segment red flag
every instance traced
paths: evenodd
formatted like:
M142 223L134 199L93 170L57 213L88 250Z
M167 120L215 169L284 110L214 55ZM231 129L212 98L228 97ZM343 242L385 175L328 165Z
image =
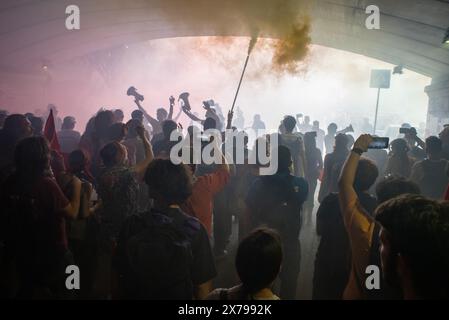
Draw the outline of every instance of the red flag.
M60 145L57 137L54 118L53 114L53 110L50 110L50 113L45 124L44 133L45 138L49 141L50 146L51 150L58 151L56 152L61 153L60 149Z

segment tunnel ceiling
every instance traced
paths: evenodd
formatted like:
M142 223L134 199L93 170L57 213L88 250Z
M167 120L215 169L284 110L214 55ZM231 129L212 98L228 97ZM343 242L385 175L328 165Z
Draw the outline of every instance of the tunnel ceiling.
M0 70L4 72L37 73L41 68L43 63L60 64L96 51L153 39L170 37L220 35L247 36L247 32L236 27L225 31L206 28L194 31L184 26L181 21L170 21L161 13L167 0L40 0L0 0ZM449 76L449 48L442 47L442 41L449 24L449 0L375 0L371 1L357 0L314 0L311 6L310 13L312 24L312 43L361 54L394 64L401 64L409 69L434 78ZM77 4L81 11L81 30L69 31L65 28L65 8L71 4ZM376 4L381 10L381 30L368 30L365 26L366 17L365 8L371 4ZM210 6L210 15L219 7L220 1L204 1L206 6ZM184 5L189 5L191 0L186 0ZM176 8L182 12L183 7Z

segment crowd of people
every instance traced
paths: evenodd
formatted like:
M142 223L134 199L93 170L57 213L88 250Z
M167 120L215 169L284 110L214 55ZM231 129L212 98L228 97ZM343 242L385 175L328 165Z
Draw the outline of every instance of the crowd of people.
M273 300L297 298L301 259L315 259L313 282L313 299L422 299L449 298L449 204L443 201L449 197L449 126L437 136L420 139L415 129L404 124L405 134L390 143L389 150L368 148L373 138L367 122L363 134L354 140L352 125L340 131L335 123L328 124L327 135L317 122L301 114L282 117L277 133L266 134L260 115L255 115L252 127L245 128L242 111L237 108L237 118L231 110L225 117L218 105L205 104L205 118L182 106L174 116L175 100L170 96L168 110L159 107L154 118L138 101L129 121L122 110L100 110L89 120L83 133L76 131L76 114L59 119L55 105L49 105L46 116L0 113L0 188L1 192L0 241L0 293L3 298L30 299L147 299ZM201 142L216 144L221 162L214 164L189 162L176 164L170 158L172 147L195 134L194 127L202 127ZM229 243L234 231L239 242L235 257L235 269L240 283L229 283L227 288L215 288L218 260L231 257ZM225 139L222 145L212 137L204 134L208 129L229 130L244 136L244 162L236 163L226 156L227 145L233 142ZM252 163L248 160L253 153L257 154L257 144L251 149L246 130L255 130L258 142L269 146L269 157L277 159L277 171L271 175L260 175L261 162ZM313 226L315 212L319 246L315 257L302 256L299 235L304 225ZM66 286L66 268L69 264L78 266L82 276L79 290L68 290ZM373 265L381 270L381 286L375 290L366 287L367 267ZM192 120L186 130L178 121L182 112ZM171 138L174 132L181 133L181 138L174 142ZM277 136L278 145L272 143L273 134Z

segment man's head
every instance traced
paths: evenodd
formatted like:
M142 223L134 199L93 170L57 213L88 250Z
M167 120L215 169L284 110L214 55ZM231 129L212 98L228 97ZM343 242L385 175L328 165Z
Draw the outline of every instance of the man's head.
M109 110L99 111L95 118L95 131L99 138L104 139L106 139L108 134L108 130L110 126L114 123L114 117L113 112Z
M348 150L349 140L347 135L342 133L335 135L335 150Z
M40 117L34 116L29 119L33 130L34 135L41 135L43 131L44 123L43 119Z
M43 137L29 137L20 141L17 145L14 152L14 162L17 170L20 174L25 175L31 178L36 177L43 174L50 166L50 158L51 160L50 149L47 140Z
M426 149L426 154L427 154L429 158L433 158L438 157L441 155L442 149L442 143L441 139L435 136L431 136L426 139L425 143Z
M142 126L142 122L136 119L130 119L126 124L126 126L128 130L127 134L127 138L136 138L138 135L136 129L138 126Z
M296 125L296 119L292 116L286 116L283 120L283 125L287 133L292 133Z
M314 122L313 120L313 127L314 129L318 129L319 127L319 121L315 120Z
M172 205L179 205L186 201L191 194L193 185L191 172L184 164L176 165L169 160L161 159L156 159L151 162L146 171L145 177L145 181L148 186L150 197L156 200L161 205L167 206Z
M18 114L12 114L6 118L4 123L3 130L10 136L12 140L16 141L32 136L33 130L30 122L24 115Z
M76 173L85 170L88 165L88 156L83 150L79 149L73 151L69 154L68 161L69 167L71 172Z
M449 297L449 203L441 203L416 195L403 195L383 203L376 210L376 220L381 224L380 241L380 251L382 268L385 278L390 285L401 287L406 298L439 299Z
M415 183L402 177L393 177L393 176L385 179L377 184L376 189L376 194L379 205L380 204L398 196L404 194L420 194L419 186Z
M157 119L160 123L161 122L167 119L168 116L168 112L163 108L158 108L156 113Z
M315 152L312 150L316 149L316 132L306 132L304 135L304 146L307 154L309 152Z
M121 142L124 140L127 135L128 131L126 124L120 123L113 123L108 129L108 138L110 141L114 141Z
M122 165L125 165L127 161L127 156L128 156L126 147L117 141L113 141L105 145L100 151L100 156L103 162L106 167L110 167Z
M310 117L309 116L305 116L304 119L304 123L308 125L310 124Z
M259 120L260 122L261 118L260 114L255 114L253 120L258 122Z
M367 158L363 158L359 161L354 181L354 189L362 192L367 191L374 183L378 177L379 173L378 169L374 162Z
M390 143L390 148L393 154L396 155L405 154L410 150L406 141L407 140L401 139L403 138L399 138L394 140Z
M120 109L116 109L113 111L114 117L114 121L117 123L122 123L124 119L124 114L122 110Z
M131 118L134 119L135 119L141 122L142 124L143 120L143 112L140 110L134 110L131 114Z
M62 130L73 130L75 127L76 121L74 117L72 116L67 116L63 119Z
M177 123L172 120L164 120L162 124L162 131L165 139L168 140L169 140L172 133L172 132L177 130Z
M337 125L334 123L330 123L327 129L329 134L335 134L337 130Z
M276 278L279 273L283 257L282 247L279 235L275 231L268 229L257 229L240 242L237 252L235 263L237 272L244 288L249 294L253 294L265 288L269 288Z

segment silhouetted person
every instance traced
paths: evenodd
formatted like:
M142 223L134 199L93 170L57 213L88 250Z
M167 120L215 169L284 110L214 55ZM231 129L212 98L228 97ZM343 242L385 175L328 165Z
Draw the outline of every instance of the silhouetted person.
M335 138L335 144L333 152L326 155L324 161L324 168L322 181L320 187L318 199L320 203L329 193L338 192L338 188L337 184L341 169L342 166L349 152L348 145L348 137L344 134L338 134Z
M313 300L341 300L348 280L351 268L351 256L349 240L344 224L342 214L339 206L338 193L331 193L323 199L317 212L316 229L317 235L321 237L318 249L316 254L313 281ZM378 174L378 170L375 164L369 159L361 159L358 164L354 182L354 189L357 193L361 206L365 209L368 214L372 216L377 204L376 200L367 192L377 179Z
M311 131L315 131L317 133L316 142L317 146L320 150L322 155L324 154L324 143L325 131L320 128L320 126L319 121L315 120L314 122L313 120L313 125Z
M265 225L278 231L281 236L283 246L284 256L283 266L280 275L280 295L281 299L295 299L296 293L297 280L300 268L301 251L299 240L299 235L301 227L301 212L302 206L307 197L308 191L307 181L303 178L293 176L290 172L290 167L292 164L292 156L289 149L284 146L279 146L278 149L273 151L278 153L278 169L276 174L269 176L262 176L255 180L247 195L246 202L250 217L253 227Z
M117 123L123 123L124 118L124 114L122 110L120 109L116 109L113 111L114 117L114 122Z
M192 194L192 176L188 168L184 165L175 165L169 160L155 159L148 167L144 178L149 190L149 196L154 199L154 208L150 211L129 217L125 222L119 237L115 265L117 271L118 291L115 297L128 299L186 300L194 299L204 299L209 293L211 289L211 281L216 275L216 270L208 236L204 226L195 218L187 215L180 209L180 205Z
M3 128L0 132L0 183L11 173L13 172L14 166L14 162L13 158L14 154L14 149L17 143L23 139L31 136L33 132L31 125L29 121L25 116L18 114L12 114L6 118Z
M282 261L283 257L281 240L276 231L264 228L261 228L254 231L239 243L235 260L235 265L241 284L228 289L217 289L210 293L207 299L210 300L279 300L279 297L274 294L272 288L274 282L280 271Z
M19 285L17 296L11 298L31 299L48 298L52 299L61 298L69 294L65 285L66 276L65 271L67 266L73 264L73 259L69 251L66 234L66 218L77 218L80 206L81 181L75 177L71 180L72 194L69 199L65 196L51 174L50 165L50 151L46 139L42 137L30 137L22 140L18 143L14 153L15 171L2 185L1 190L2 221L7 223L2 225L5 244L4 264L15 266L15 275L10 274L9 281Z
M426 145L425 143L427 157L426 159L416 163L413 167L411 172L410 179L419 185L423 195L435 199L443 199L445 189L449 181L449 161L441 158L442 150L442 142L438 137L433 136L426 138Z
M286 116L282 122L283 127L286 132L279 135L279 144L285 146L290 149L291 154L293 158L293 169L294 175L300 177L304 177L306 169L306 163L304 147L304 143L302 137L298 134L294 134L293 131L296 126L296 119L292 116Z
M334 123L330 123L327 129L328 133L325 135L324 140L326 150L326 154L332 153L335 142L335 137L337 130L338 126Z
M385 175L391 175L408 178L410 176L412 167L414 163L414 160L408 156L409 148L406 141L400 138L393 140L390 144L390 152L385 171Z
M317 181L323 168L323 163L322 156L320 150L316 146L316 138L314 132L307 132L304 136L305 153L306 163L306 168L305 177L308 183L309 187L309 191L307 200L305 204L304 208L307 213L306 222L311 222L311 218L314 205L315 191L316 191Z
M77 149L78 149L81 137L79 132L74 130L76 123L75 117L68 116L64 118L61 131L57 132L58 139L62 152L68 154Z

